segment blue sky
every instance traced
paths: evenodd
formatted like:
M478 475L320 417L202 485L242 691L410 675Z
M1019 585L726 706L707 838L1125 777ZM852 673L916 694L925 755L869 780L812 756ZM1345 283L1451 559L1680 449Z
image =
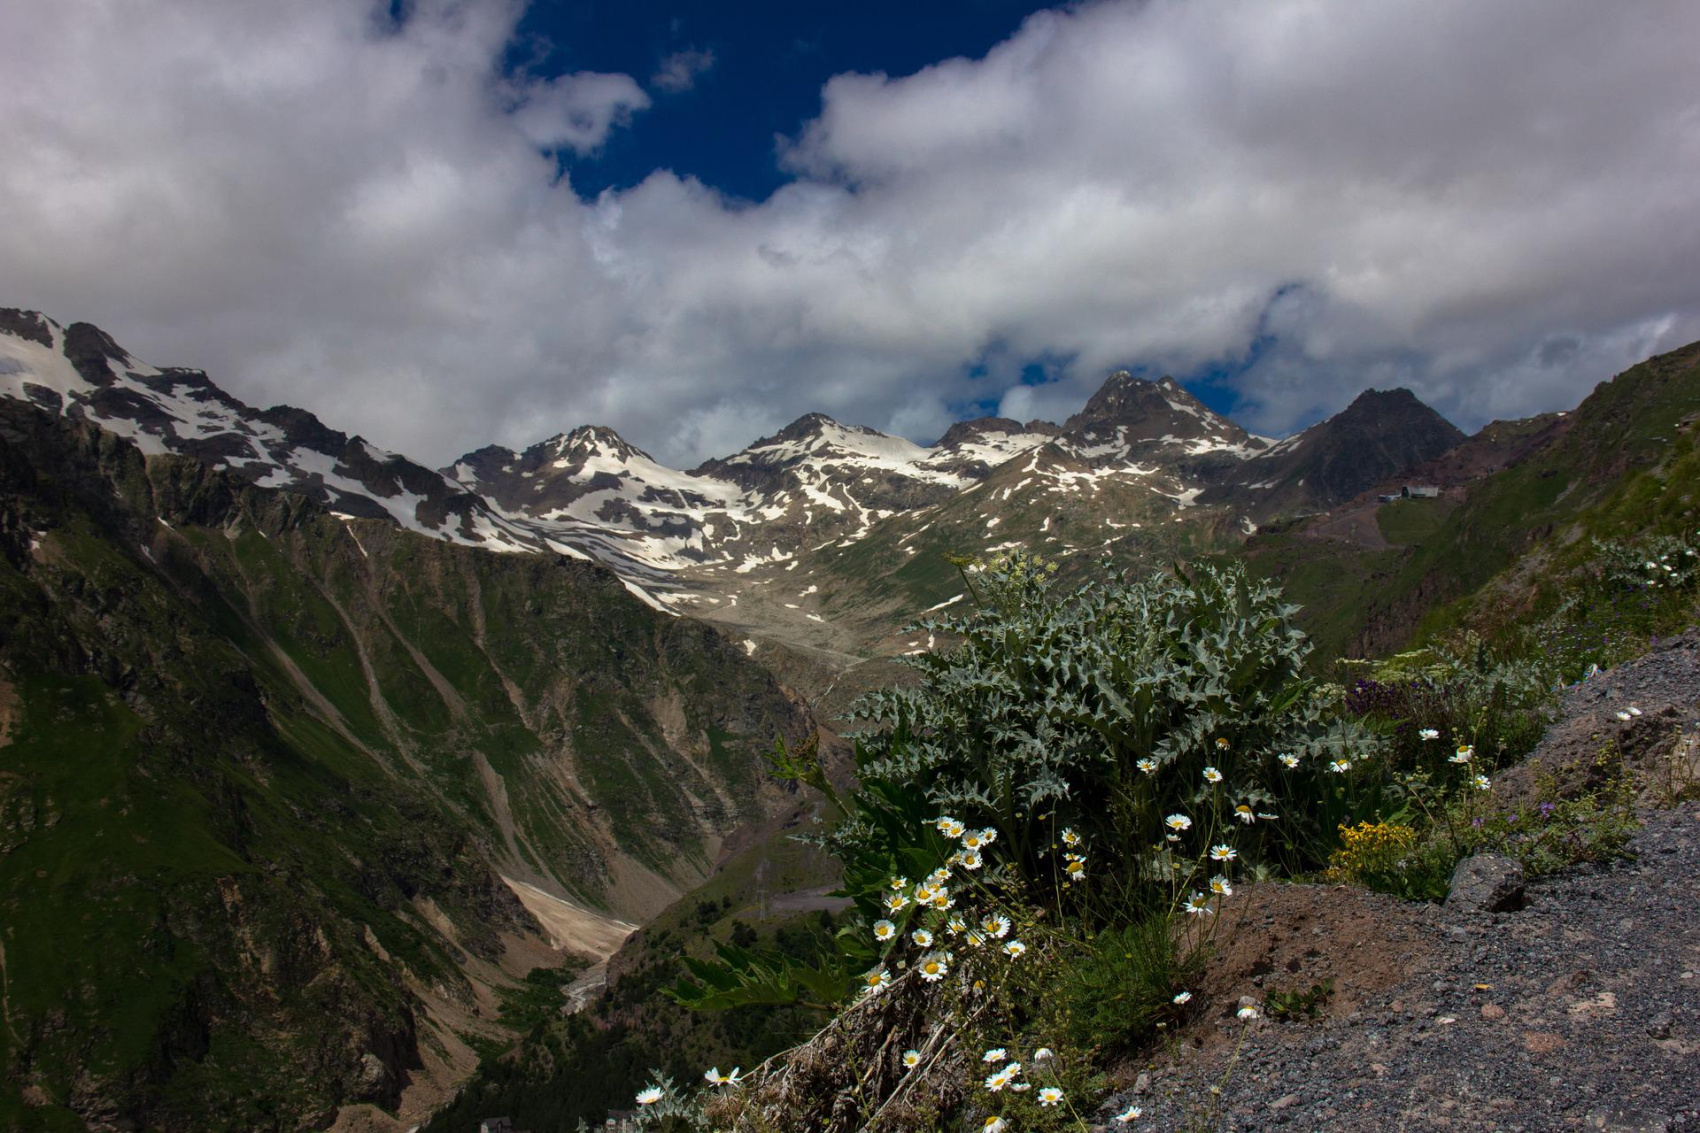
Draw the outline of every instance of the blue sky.
M650 0L547 0L532 6L520 23L510 58L546 74L580 71L617 72L645 78L655 75L669 59L695 54L713 59L688 90L655 92L653 104L591 155L566 160L575 189L586 195L633 186L658 168L694 177L731 196L760 201L788 180L777 159L776 139L793 136L820 111L822 85L833 75L846 72L881 72L903 76L953 56L979 57L1015 32L1025 17L1047 5L996 0L941 0L921 3L872 0L861 3L657 3Z
M1345 407L1362 389L1406 386L1462 427L1574 405L1597 383L1647 356L1700 338L1700 68L1700 6L1686 0L1610 5L1562 0L1259 0L1093 0L1051 9L1003 3L698 5L504 0L378 0L7 0L0 21L0 303L98 323L147 362L200 367L245 401L309 406L330 424L437 465L490 442L518 447L582 424L606 424L676 467L729 453L811 410L927 442L967 415L1065 419L1118 367L1175 376L1253 431L1280 436Z

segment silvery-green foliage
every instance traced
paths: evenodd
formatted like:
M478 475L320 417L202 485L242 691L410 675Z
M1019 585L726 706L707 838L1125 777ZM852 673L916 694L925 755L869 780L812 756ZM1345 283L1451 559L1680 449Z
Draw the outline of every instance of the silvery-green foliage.
M1595 540L1594 564L1600 578L1608 587L1626 591L1690 588L1700 576L1700 552L1686 535L1650 535L1638 538L1629 543Z
M660 1096L656 1101L640 1105L633 1117L633 1123L638 1129L660 1133L696 1133L707 1129L698 1100L689 1096L673 1082L672 1078L657 1069L652 1069L649 1088L660 1091Z
M1242 567L1201 565L1172 573L1110 575L1109 581L1059 595L1042 563L1019 552L985 565L969 575L979 607L967 614L924 621L919 628L957 645L904 659L921 677L912 686L875 691L854 705L852 716L877 726L861 735L866 773L891 783L919 786L941 811L998 828L1017 863L1037 861L1060 821L1107 837L1098 844L1126 847L1130 857L1163 840L1162 815L1176 811L1219 819L1241 805L1283 818L1240 833L1251 840L1294 835L1293 824L1303 822L1301 786L1322 789L1318 769L1337 757L1356 760L1374 745L1370 735L1330 710L1329 699L1303 669L1310 647L1275 585L1249 578ZM1212 788L1201 775L1206 765L1221 771L1223 781ZM1297 771L1276 762L1281 753L1301 757ZM1140 759L1155 761L1153 773L1138 770Z

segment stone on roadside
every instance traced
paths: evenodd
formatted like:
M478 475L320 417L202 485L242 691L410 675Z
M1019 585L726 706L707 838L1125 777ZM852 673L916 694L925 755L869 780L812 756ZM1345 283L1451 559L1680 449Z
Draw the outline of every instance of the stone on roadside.
M1464 859L1455 867L1446 904L1448 909L1465 912L1484 913L1513 911L1525 907L1525 876L1521 865L1512 859L1496 854L1479 854Z

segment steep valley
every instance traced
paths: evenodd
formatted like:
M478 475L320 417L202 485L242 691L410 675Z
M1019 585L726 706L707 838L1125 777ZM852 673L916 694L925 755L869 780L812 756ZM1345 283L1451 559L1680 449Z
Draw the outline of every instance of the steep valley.
M17 401L0 401L0 685L7 714L0 798L0 901L4 902L7 1001L0 1125L49 1128L132 1121L160 1128L279 1127L351 1100L416 1110L475 1063L474 1045L498 1035L493 989L577 951L605 954L623 933L616 920L642 921L709 875L731 838L794 805L762 775L762 755L779 736L796 743L812 730L808 710L714 628L652 611L603 568L556 556L503 556L420 538L387 523L338 519L302 496L266 490L183 457L146 457L112 434ZM587 930L573 938L529 911L516 889L576 911Z

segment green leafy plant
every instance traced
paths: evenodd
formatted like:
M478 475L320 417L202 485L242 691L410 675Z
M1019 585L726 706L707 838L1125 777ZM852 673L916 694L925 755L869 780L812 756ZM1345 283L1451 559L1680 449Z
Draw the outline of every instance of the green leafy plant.
M1538 743L1553 713L1555 673L1551 667L1519 656L1511 656L1472 632L1454 642L1406 652L1367 667L1369 671L1357 677L1345 694L1344 709L1384 738L1388 762L1397 772L1440 771L1459 747L1472 748L1478 764L1492 768L1528 754Z
M1265 996L1265 1012L1272 1019L1280 1021L1298 1021L1320 1017L1323 1007L1334 991L1332 980L1325 979L1304 990L1269 990Z
M1117 895L1119 906L1148 910L1174 905L1177 893L1195 884L1203 846L1230 836L1246 863L1316 854L1331 844L1334 820L1363 803L1353 794L1376 741L1353 721L1341 721L1326 690L1304 671L1309 647L1275 586L1250 579L1237 565L1133 576L1123 573L1065 595L1055 594L1047 566L1019 552L964 570L979 607L968 614L925 622L918 628L960 643L955 648L906 659L919 681L870 694L854 706L853 716L876 726L862 734L865 773L885 784L919 790L936 809L997 832L1011 867L1031 882L1063 884L1050 850L1063 827L1080 831L1102 848L1094 873L1117 877L1098 892ZM851 861L868 833L853 821L834 834L834 846Z

